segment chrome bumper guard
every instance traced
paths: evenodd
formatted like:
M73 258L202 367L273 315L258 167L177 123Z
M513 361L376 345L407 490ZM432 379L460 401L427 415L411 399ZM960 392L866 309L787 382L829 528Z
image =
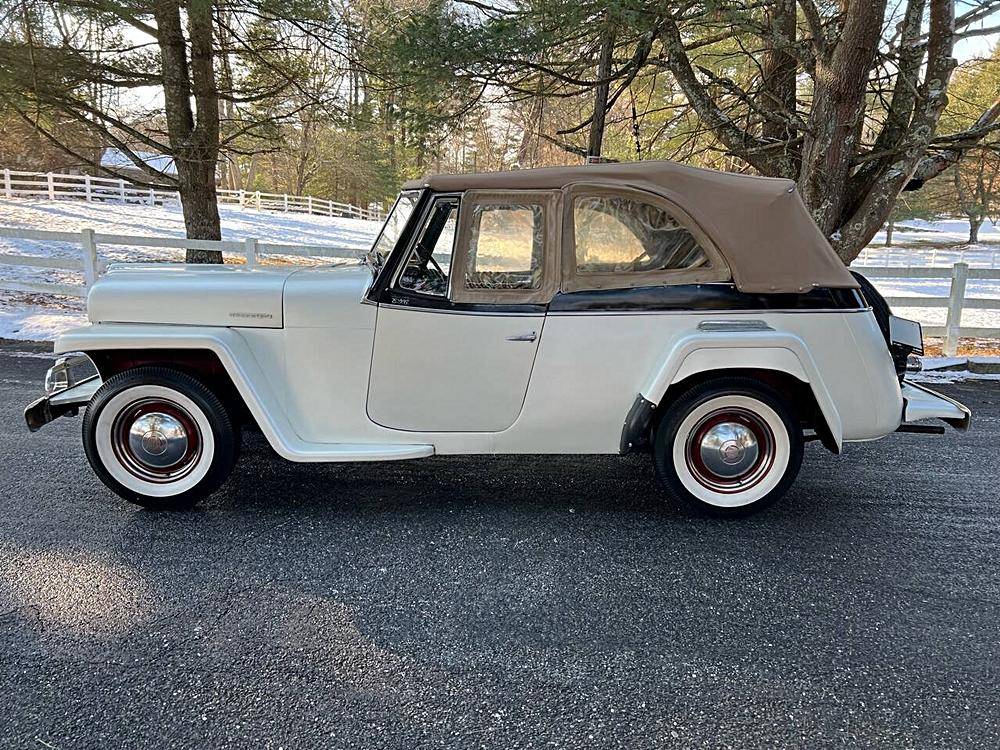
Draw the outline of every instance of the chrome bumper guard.
M957 401L937 392L918 384L907 382L902 382L901 389L904 402L901 428L905 428L910 423L930 419L939 419L959 430L967 430L971 422L971 413L969 409Z
M30 431L36 431L46 424L63 415L75 416L81 407L86 405L103 383L99 374L90 374L81 378L78 372L80 367L87 365L89 370L93 370L93 364L86 355L74 353L59 357L47 373L45 379L45 395L29 404L24 411L24 418Z

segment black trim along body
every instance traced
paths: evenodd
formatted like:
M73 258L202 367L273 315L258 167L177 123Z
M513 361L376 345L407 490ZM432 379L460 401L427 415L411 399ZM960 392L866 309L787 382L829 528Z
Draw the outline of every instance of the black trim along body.
M848 311L865 309L868 305L856 289L836 288L817 288L805 293L762 294L741 292L733 283L704 283L557 293L548 304L512 304L456 303L444 297L397 289L382 289L375 302L432 311L527 314L616 312L625 313L658 312L726 312L782 310L804 312L826 310Z
M763 294L742 292L733 283L706 283L574 292L566 294L558 293L548 306L548 312L579 312L610 311L631 312L680 311L703 312L790 310L798 311L863 309L867 306L855 288L817 288L804 293Z

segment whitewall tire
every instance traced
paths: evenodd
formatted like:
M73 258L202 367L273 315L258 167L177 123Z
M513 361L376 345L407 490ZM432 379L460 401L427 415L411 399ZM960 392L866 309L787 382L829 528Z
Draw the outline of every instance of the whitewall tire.
M654 441L654 458L659 478L670 495L690 509L712 515L743 515L765 508L782 496L794 481L801 464L803 449L802 432L790 404L770 386L750 378L732 377L703 382L682 393L672 402L658 426Z
M238 452L240 436L223 404L205 385L190 375L163 367L141 367L112 376L95 395L88 407L83 424L83 437L86 454L96 474L108 487L125 499L148 507L163 508L185 507L216 490L230 474Z

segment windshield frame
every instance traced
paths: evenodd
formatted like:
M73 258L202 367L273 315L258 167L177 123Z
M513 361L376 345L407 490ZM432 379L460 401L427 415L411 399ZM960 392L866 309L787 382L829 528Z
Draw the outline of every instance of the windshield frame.
M403 190L398 194L379 231L372 245L363 257L363 262L370 267L376 277L384 267L410 225L419 206L424 190L420 189L412 189L410 190ZM392 241L392 246L379 251L379 247L388 229L398 210L406 198L412 198L409 212Z

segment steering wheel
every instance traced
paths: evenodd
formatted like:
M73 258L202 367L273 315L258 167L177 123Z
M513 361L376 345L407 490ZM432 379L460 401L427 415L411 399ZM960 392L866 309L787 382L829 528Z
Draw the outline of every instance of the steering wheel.
M428 262L432 264L435 269L441 275L442 279L448 278L447 276L437 261L433 257L433 253L427 257Z

